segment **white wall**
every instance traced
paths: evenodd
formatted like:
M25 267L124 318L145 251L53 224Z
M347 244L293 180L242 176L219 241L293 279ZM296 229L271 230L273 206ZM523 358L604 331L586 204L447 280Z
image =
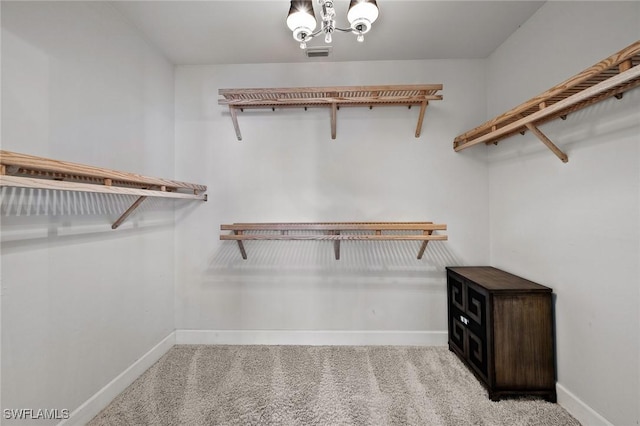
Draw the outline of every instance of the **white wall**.
M30 191L2 191L2 408L41 408L74 410L174 329L173 307L174 259L173 205L163 205L137 213L115 232L109 226L133 200L128 197L100 197L55 193L62 202L54 213L51 205L31 204ZM173 178L174 81L173 66L145 42L109 4L101 2L2 2L2 149L162 177Z
M484 118L484 61L437 61L375 62L203 66L183 66L176 69L176 173L197 172L196 180L209 185L209 204L190 213L189 220L178 221L176 235L176 328L208 330L285 330L310 331L363 331L350 334L352 342L369 342L366 332L383 333L378 342L389 342L406 332L418 333L417 341L446 343L446 314L445 265L488 263L488 197L486 152L482 149L457 154L451 149L454 136ZM444 83L444 101L433 101L427 110L421 138L413 138L419 110L400 107L344 108L337 112L337 140L331 140L329 114L327 109L254 110L238 114L243 141L237 141L227 108L217 104L219 88L248 87L280 87L417 83ZM422 261L415 258L420 243L342 242L341 261L334 260L332 246L325 242L245 242L249 260L242 260L235 242L219 242L220 224L238 222L303 221L426 221L448 224L449 242L431 242ZM283 343L276 334L271 343Z
M586 421L606 420L614 424L638 424L640 400L639 342L640 232L640 90L634 89L619 100L612 99L570 115L567 120L550 123L540 127L570 158L566 165L532 135L516 136L489 149L490 172L491 263L496 266L552 287L557 296L556 313L558 384L595 412L579 404L573 408ZM548 2L490 57L487 85L488 118L515 106L640 39L640 2ZM565 398L567 404L576 402Z

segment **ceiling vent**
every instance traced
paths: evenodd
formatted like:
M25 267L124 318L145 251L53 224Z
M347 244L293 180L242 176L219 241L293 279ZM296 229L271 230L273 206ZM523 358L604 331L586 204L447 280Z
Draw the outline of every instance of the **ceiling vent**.
M321 47L312 47L305 49L305 55L309 58L315 58L328 57L331 51L332 47L330 46L325 46Z

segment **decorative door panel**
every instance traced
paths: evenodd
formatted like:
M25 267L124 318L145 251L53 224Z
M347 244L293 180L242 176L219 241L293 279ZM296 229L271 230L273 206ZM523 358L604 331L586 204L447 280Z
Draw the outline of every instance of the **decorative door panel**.
M463 312L465 311L464 294L463 290L464 286L462 281L452 276L449 276L449 289L450 293L449 295L452 305Z
M486 340L480 338L468 329L467 328L468 342L468 359L473 367L486 379L488 375L488 361Z
M471 320L475 322L480 327L484 328L486 321L486 299L485 295L475 290L471 286L467 285L467 313Z
M456 317L452 317L451 320L449 336L449 343L453 345L458 349L461 354L465 354L465 327Z

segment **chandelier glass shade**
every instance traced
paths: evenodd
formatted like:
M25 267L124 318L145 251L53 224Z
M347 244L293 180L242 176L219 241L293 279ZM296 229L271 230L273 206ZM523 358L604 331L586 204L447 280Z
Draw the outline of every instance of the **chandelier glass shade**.
M320 13L321 23L320 28L316 30L318 23L316 19L313 7L313 0L292 0L287 20L287 26L292 31L294 39L298 42L303 50L307 47L306 42L323 33L326 43L332 43L332 34L336 31L353 33L359 42L364 42L364 35L370 30L373 23L378 17L379 12L376 0L351 0L347 16L350 28L337 28L335 19L336 15L332 0L317 0L320 7Z

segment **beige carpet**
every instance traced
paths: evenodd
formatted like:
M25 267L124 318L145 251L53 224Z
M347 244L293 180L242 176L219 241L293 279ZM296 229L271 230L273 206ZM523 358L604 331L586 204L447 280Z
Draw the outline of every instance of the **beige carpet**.
M513 399L496 402L490 401L484 388L457 358L445 347L334 347L290 346L175 346L90 422L91 426L108 425L389 425L579 425L577 421L558 405L538 399Z

